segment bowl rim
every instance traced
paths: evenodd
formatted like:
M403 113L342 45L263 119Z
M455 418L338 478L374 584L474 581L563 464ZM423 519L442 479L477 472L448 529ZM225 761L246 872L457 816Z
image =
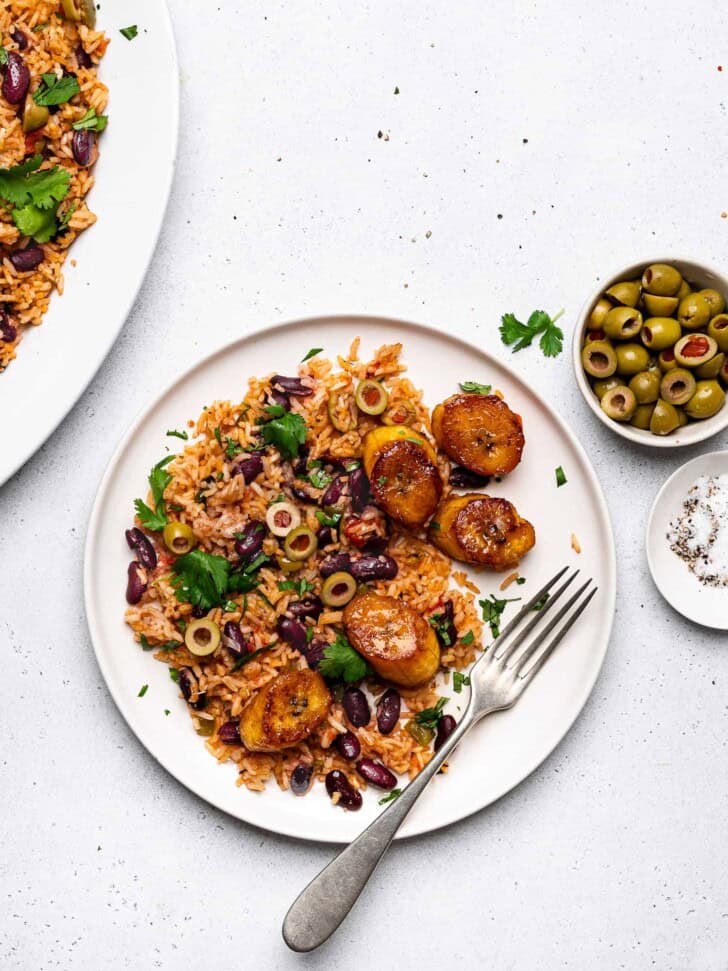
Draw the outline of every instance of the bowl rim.
M572 333L572 363L577 385L586 403L595 416L614 433L637 444L654 448L681 448L697 444L717 434L728 427L728 402L711 418L684 426L673 434L665 436L652 435L649 431L633 428L630 424L613 421L602 411L598 400L592 391L581 363L581 347L589 313L596 302L608 287L623 279L632 277L639 270L653 263L665 263L676 266L683 273L683 267L689 268L683 275L687 277L698 274L719 283L728 298L728 275L707 263L688 256L677 256L667 257L663 255L655 258L645 259L624 265L616 271L604 276L602 280L592 291L582 306Z

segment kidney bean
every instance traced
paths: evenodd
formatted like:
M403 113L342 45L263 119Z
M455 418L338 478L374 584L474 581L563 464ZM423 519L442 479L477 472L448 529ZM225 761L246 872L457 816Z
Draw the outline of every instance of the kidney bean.
M16 105L22 102L28 91L31 78L30 71L21 55L10 50L7 54L7 63L1 89L4 97L11 104Z
M274 388L269 391L268 396L270 403L283 407L286 411L290 410L290 402L288 397L285 393Z
M147 588L147 583L143 568L139 562L135 560L128 565L128 576L126 592L126 600L131 605L138 604Z
M392 557L383 555L365 555L351 562L351 573L357 581L363 582L384 579L390 580L397 576L398 570L398 565Z
M297 620L285 617L280 617L276 628L278 636L296 650L305 654L306 644L306 629L304 625Z
M434 747L435 752L439 750L447 739L452 733L456 727L457 723L454 717L450 715L445 715L439 720Z
M454 467L449 478L450 485L456 488L477 488L486 486L490 481L490 477L477 474L461 467Z
M125 534L127 543L130 549L136 550L139 561L146 569L153 570L157 565L157 557L156 552L152 544L146 535L137 526L127 530Z
M441 613L434 615L432 619L436 622L435 632L440 643L445 647L453 646L457 640L457 630L454 623L454 609L452 600L449 600L444 603Z
M200 619L206 616L207 612L202 606L198 605L194 605L192 609L192 616L196 619Z
M370 491L368 479L363 469L360 467L353 470L349 473L349 489L351 498L352 510L356 513L362 513L370 500Z
M351 732L345 732L337 737L335 744L341 756L349 761L353 761L357 759L361 752L361 748L358 738Z
M286 394L301 397L307 397L313 394L313 390L302 383L301 379L294 377L288 377L281 375L275 375L271 383L274 389L279 388Z
M298 455L292 462L292 468L295 475L300 477L304 477L307 475L308 469L307 465L310 449L304 445L300 447Z
M207 703L207 699L206 692L199 689L199 683L193 671L187 667L179 668L178 675L178 682L184 698L190 707L196 710L200 710L204 709Z
M246 559L250 559L256 555L261 549L265 535L265 528L262 523L253 521L247 524L241 532L241 534L236 540L234 546L236 553L240 556Z
M398 692L394 689L388 689L381 698L377 707L377 726L380 733L384 735L390 734L396 726L399 719L401 708L401 698Z
M305 657L309 668L313 670L317 670L323 658L328 642L322 638L314 638L307 646L304 652Z
M381 789L390 790L396 787L398 781L395 775L382 764L368 758L360 759L357 765L357 772L369 783Z
M351 687L346 689L342 698L342 703L350 723L355 727L362 727L368 724L371 717L369 705L366 696L360 689Z
M17 329L7 312L0 312L0 340L6 343L11 343L17 338Z
M323 609L323 605L319 597L315 595L307 595L304 599L288 604L288 610L296 619L311 618L317 620Z
M21 29L16 27L11 33L11 37L15 42L17 44L20 51L25 51L28 46L28 39L25 33Z
M295 482L289 486L290 492L295 498L304 503L315 503L316 501L306 487Z
M74 132L72 140L72 150L75 161L80 165L86 167L92 164L95 159L95 153L96 141L94 132L87 129L83 129Z
M301 762L297 764L292 773L290 781L290 787L293 794L297 796L304 796L309 790L311 785L313 773L313 769L312 765Z
M323 559L319 566L319 570L320 574L323 578L327 578L337 572L350 572L351 562L349 554L344 552L340 552L330 554Z
M23 249L10 254L9 258L15 269L19 272L27 272L36 268L44 259L44 251L38 246L32 243Z
M362 796L360 792L354 789L343 772L339 770L333 770L327 774L325 782L326 788L329 796L333 798L338 792L339 798L336 804L351 811L356 811L360 809L362 805Z
M220 727L219 734L220 741L224 744L231 745L241 744L241 739L239 729L239 721L232 720L225 723Z
M93 62L90 56L80 44L74 49L79 68L89 69L93 66Z
M330 484L322 496L320 502L323 507L334 506L342 497L344 485L344 480L342 476L337 476Z
M371 538L362 548L362 552L367 555L380 556L388 546L388 538L379 536Z
M250 644L241 630L239 625L233 621L227 621L224 626L222 636L222 642L224 646L233 653L240 656L250 653Z
M319 548L321 548L330 544L334 541L334 535L330 526L322 526L317 535Z
M263 470L263 464L262 459L259 453L252 453L235 464L231 471L232 476L243 475L246 484L250 484Z

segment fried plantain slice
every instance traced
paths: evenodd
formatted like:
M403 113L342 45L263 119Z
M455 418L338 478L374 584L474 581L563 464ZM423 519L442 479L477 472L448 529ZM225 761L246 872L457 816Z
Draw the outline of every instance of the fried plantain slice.
M239 725L241 740L249 751L266 752L277 751L295 745L311 734L326 719L331 703L331 696L321 675L309 668L279 675L260 690L242 712Z
M427 440L406 428L382 426L371 431L365 438L363 449L364 467L370 481L371 491L375 501L392 519L409 528L414 529L422 526L434 511L441 496L443 485L436 462L435 452Z
M515 506L508 500L475 493L461 496L451 496L440 504L430 527L428 537L432 543L452 558L465 562L488 567L499 571L517 566L520 560L535 544L535 531L531 523L520 517Z
M513 412L505 402L496 395L467 394L455 394L434 408L432 416L433 433L438 444L451 459L471 471L484 476L504 475L513 470L520 462L525 442L521 417Z

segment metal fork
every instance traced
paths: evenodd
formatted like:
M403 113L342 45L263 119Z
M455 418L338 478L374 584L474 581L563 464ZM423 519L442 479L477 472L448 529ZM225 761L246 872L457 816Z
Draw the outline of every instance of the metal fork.
M565 579L557 589L551 592L567 571L565 566L527 602L487 649L470 672L470 695L466 709L458 725L422 771L369 827L337 856L309 883L290 908L283 923L283 938L293 951L304 952L313 950L326 941L341 924L356 902L367 882L389 847L397 831L428 784L467 732L483 717L493 712L510 708L520 697L597 592L590 578L573 593L554 615L550 614L578 574L578 570ZM519 651L533 631L535 636Z

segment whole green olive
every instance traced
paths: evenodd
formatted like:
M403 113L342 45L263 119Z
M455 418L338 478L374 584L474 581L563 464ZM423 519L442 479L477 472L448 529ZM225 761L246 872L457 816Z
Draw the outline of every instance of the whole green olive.
M605 292L608 299L610 299L613 305L619 305L635 308L639 301L641 293L640 281L621 281L609 287Z
M642 277L642 288L650 293L662 296L673 296L677 294L683 281L680 272L674 267L667 264L656 263L646 267Z
M593 341L584 347L581 354L583 367L587 374L597 378L606 378L613 374L617 367L617 359L615 351L611 344L606 341Z
M618 345L615 351L617 359L617 370L620 374L627 375L634 375L641 371L646 370L649 364L649 355L647 350L642 346L634 343Z
M710 379L718 377L723 366L726 356L724 352L720 352L707 362L695 369L695 373L696 377L704 379Z
M609 311L601 325L607 337L614 340L626 340L635 337L641 329L643 320L641 313L632 307L628 306L618 306Z
M643 342L650 350L660 351L672 346L681 337L681 330L679 322L671 317L651 317L646 320L643 326L641 336Z
M603 321L607 314L612 308L612 303L602 296L596 303L591 312L588 322L588 329L592 330L601 328Z
M672 347L668 347L658 355L657 362L661 372L666 372L675 368L678 366L675 357L674 350Z
M622 385L608 391L601 400L601 409L612 419L618 421L629 421L635 412L637 405L634 393L626 386Z
M699 293L692 293L681 300L678 307L678 320L681 326L687 330L698 330L704 328L708 323L711 317L711 313L710 306L706 298Z
M683 298L692 292L692 287L684 278L676 295L679 300Z
M709 323L707 329L707 334L715 340L720 351L728 352L728 314L724 313L719 313L712 318Z
M650 423L650 430L652 434L659 435L666 435L675 430L680 424L680 419L677 409L672 404L661 399L658 399Z
M650 422L655 408L654 402L649 404L642 404L638 405L629 423L634 427L643 430L648 430L650 426Z
M721 367L720 374L720 379L724 384L728 385L728 357L726 359Z
M677 296L663 296L645 293L642 301L645 309L649 316L660 317L669 317L674 314L678 307L679 301Z
M649 369L638 373L632 377L629 383L629 387L634 394L638 404L654 403L659 396L660 388L660 378L656 372Z
M676 407L677 412L679 421L679 427L682 427L688 424L688 417L683 408L681 407Z
M621 385L621 379L614 375L604 379L600 379L593 382L592 388L597 397L601 400L606 392Z
M725 392L715 380L697 381L695 392L688 402L685 409L688 416L695 419L704 419L712 417L721 409L725 400Z
M699 291L699 292L709 304L712 316L723 313L726 306L726 302L724 296L716 290L712 288L706 288Z
M675 368L664 375L660 384L660 397L674 405L684 405L691 399L696 389L696 380L690 371L680 368Z

